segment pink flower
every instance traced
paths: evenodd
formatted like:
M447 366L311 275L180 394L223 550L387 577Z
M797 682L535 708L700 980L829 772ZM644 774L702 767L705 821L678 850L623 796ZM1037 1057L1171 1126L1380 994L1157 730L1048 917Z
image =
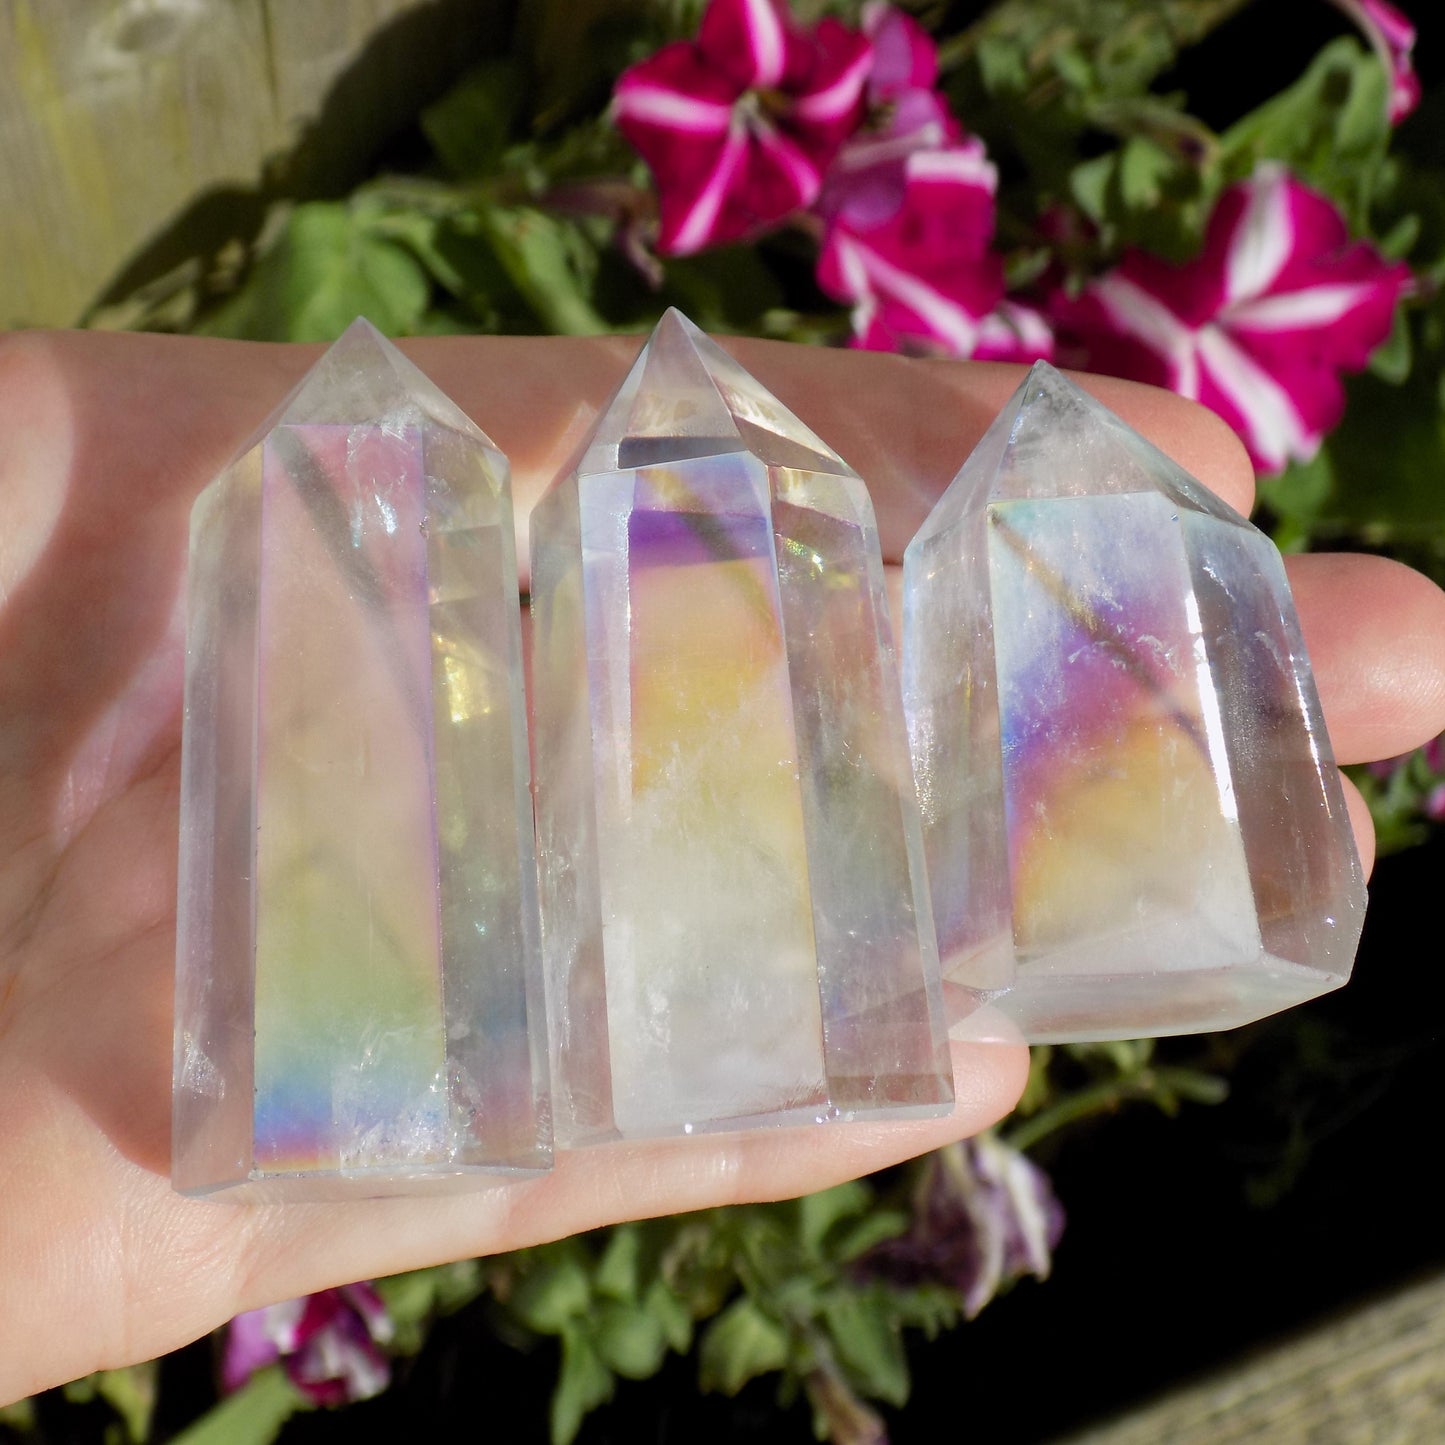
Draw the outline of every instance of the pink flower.
M943 98L935 89L939 69L936 46L924 28L908 14L883 0L869 0L862 12L862 28L873 47L866 87L867 100L875 128L896 135L913 134L932 126L937 127L938 141L960 139L962 131Z
M227 1393L240 1388L255 1372L279 1360L295 1387L317 1405L338 1405L380 1394L390 1381L389 1361L377 1346L391 1337L392 1325L384 1304L369 1283L356 1283L240 1314L228 1326L222 1362L222 1381Z
M967 137L934 87L939 69L933 41L916 21L894 6L872 0L863 10L863 27L873 46L866 87L868 120L840 150L829 169L815 208L826 226L816 277L825 293L853 307L854 344L868 349L1033 360L1050 354L1052 337L1043 316L1020 305L1002 302L1002 263L991 251L996 173L977 137Z
M979 342L981 322L993 311L1003 295L1002 261L989 250L993 227L996 172L976 137L959 144L940 149L921 148L910 151L901 162L901 192L890 210L874 190L834 201L817 267L818 283L827 294L852 306L855 343L865 348L971 356Z
M1044 315L1035 308L1005 297L991 313L980 321L977 340L971 355L974 360L1030 364L1039 360L1053 360L1055 348L1052 327Z
M1090 284L1076 300L1059 299L1054 317L1072 330L1082 349L1083 366L1161 385L1209 406L1235 427L1261 471L1279 471L1292 459L1309 460L1344 409L1340 372L1360 370L1390 330L1396 305L1410 278L1407 266L1386 261L1367 243L1350 243L1343 220L1328 199L1303 185L1278 165L1265 164L1248 181L1227 188L1213 211L1200 257L1179 267L1138 251L1128 251L1116 269Z
M664 253L685 254L753 234L810 205L819 193L824 168L861 118L871 47L865 36L828 17L810 31L799 30L779 0L709 0L696 41L671 43L622 74L614 91L613 112L617 126L651 168L658 188L661 227L658 247Z
M1445 781L1433 787L1426 796L1423 805L1423 810L1427 818L1435 822L1445 821Z
M1416 38L1416 29L1406 15L1385 0L1333 0L1334 4L1357 24L1364 33L1383 65L1389 82L1388 117L1391 124L1397 124L1418 107L1422 88L1413 67L1412 54Z
M938 150L963 141L965 135L942 97L933 90L938 68L936 50L930 37L917 22L893 5L874 2L863 7L863 27L873 47L866 81L867 121L849 137L828 168L816 209L830 223L842 215L852 229L874 227L896 215L903 203L909 157L919 150ZM988 182L991 194L993 182L991 169Z

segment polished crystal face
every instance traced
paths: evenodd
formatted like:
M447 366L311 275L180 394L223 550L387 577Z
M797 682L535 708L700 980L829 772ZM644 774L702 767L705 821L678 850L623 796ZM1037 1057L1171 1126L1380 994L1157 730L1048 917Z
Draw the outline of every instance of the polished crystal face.
M1184 1033L1240 1025L1338 986L1348 978L1366 905L1362 874L1281 560L1270 540L1050 366L1038 364L939 502L905 555L904 687L951 1030L956 1037L1070 1041Z
M874 517L862 483L832 451L687 320L667 313L569 470L532 514L532 624L539 863L558 1139L570 1142L893 1112L944 1112L952 1097L931 928Z
M174 1183L185 1192L228 1190L279 1198L391 1192L462 1181L473 1172L546 1168L550 1150L513 524L505 458L467 418L368 324L358 320L318 363L245 452L200 495L192 516L182 808L174 1115Z

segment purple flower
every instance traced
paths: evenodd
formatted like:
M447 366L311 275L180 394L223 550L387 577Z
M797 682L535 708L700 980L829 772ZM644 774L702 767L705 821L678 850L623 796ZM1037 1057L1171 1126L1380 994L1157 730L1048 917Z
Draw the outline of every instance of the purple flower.
M1383 65L1389 82L1387 113L1390 124L1397 124L1418 107L1422 88L1413 67L1412 53L1416 39L1416 29L1406 15L1385 0L1333 0L1334 4L1360 27Z
M364 1282L327 1290L237 1315L228 1326L222 1361L222 1384L227 1393L240 1388L255 1372L280 1360L293 1385L316 1405L339 1405L380 1394L390 1382L390 1364L378 1346L391 1338L392 1326L386 1307L370 1283Z
M1406 265L1388 262L1366 242L1350 243L1343 219L1328 199L1307 187L1276 164L1262 164L1251 179L1227 188L1213 211L1199 258L1178 266L1136 250L1128 251L1115 269L1086 287L1078 299L1055 302L1054 318L1080 341L1086 367L1160 385L1208 405L1235 428L1261 471L1280 471L1291 460L1309 461L1344 410L1340 373L1360 370L1391 329L1395 308L1411 277Z
M1045 1174L1024 1155L988 1134L943 1148L928 1159L914 1204L913 1225L907 1234L876 1247L859 1262L863 1271L905 1284L943 1282L960 1291L967 1316L973 1319L1004 1285L1027 1274L1045 1280L1064 1225L1064 1214Z
M696 40L672 43L623 73L614 89L613 112L616 125L651 168L659 194L660 252L683 255L756 233L809 206L818 195L825 166L862 117L871 47L866 37L829 17L810 30L799 29L779 0L709 0Z

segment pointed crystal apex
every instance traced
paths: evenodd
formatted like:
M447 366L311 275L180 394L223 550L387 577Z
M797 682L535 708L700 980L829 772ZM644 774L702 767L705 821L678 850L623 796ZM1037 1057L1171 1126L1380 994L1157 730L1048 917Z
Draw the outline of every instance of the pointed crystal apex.
M1174 507L1244 527L1250 523L1093 397L1047 362L1035 362L1022 383L971 454L918 534L919 542L948 529L978 508L997 501L1147 493L1161 493Z
M677 310L671 307L662 317L597 424L576 471L582 475L672 462L749 450L767 464L852 476L845 462L717 344Z
M404 426L425 419L484 443L495 452L497 448L465 413L368 320L359 316L322 356L260 428L259 436L279 426L312 424Z

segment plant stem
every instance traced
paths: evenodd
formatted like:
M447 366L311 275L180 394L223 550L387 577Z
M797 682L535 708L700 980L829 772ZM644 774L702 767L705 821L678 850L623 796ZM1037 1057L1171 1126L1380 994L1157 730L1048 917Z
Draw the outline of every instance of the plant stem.
M1186 1097L1202 1102L1216 1102L1224 1098L1225 1088L1221 1080L1209 1080L1192 1069L1147 1068L1135 1074L1105 1080L1074 1093L1043 1109L1008 1132L1004 1141L1017 1150L1026 1151L1063 1126L1097 1115L1112 1112L1129 1102L1155 1100L1167 1108L1166 1100Z

